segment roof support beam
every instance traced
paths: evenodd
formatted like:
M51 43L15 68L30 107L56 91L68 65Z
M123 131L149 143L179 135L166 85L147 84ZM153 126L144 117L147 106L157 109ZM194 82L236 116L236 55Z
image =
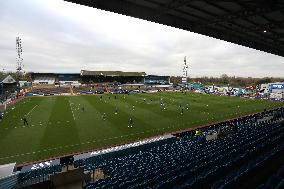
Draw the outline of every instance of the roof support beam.
M276 35L277 34L282 32L283 26L269 20L269 27L275 26L277 28L264 34L258 32L254 29L259 29L258 24L246 19L250 17L248 16L254 14L260 16L269 10L259 6L255 5L256 10L260 12L246 12L246 10L250 8L259 0L229 0L226 2L231 2L232 6L240 2L244 2L249 7L244 7L242 11L237 14L237 16L231 15L231 10L227 10L227 18L223 16L218 16L218 12L213 12L205 7L198 6L198 3L192 3L198 1L205 2L210 0L184 0L172 1L168 4L163 3L163 1L149 0L137 1L139 0L65 0L72 2L108 11L130 16L170 26L209 36L219 39L238 44L279 55L284 56L283 40L277 40L282 35ZM183 6L190 6L192 5L201 11L193 12L179 9ZM223 8L222 3L215 3L218 2L223 2L227 0L217 0L215 1L209 1L213 4L217 4L216 8L222 8L226 11L225 5ZM239 17L251 23L245 26L237 21ZM209 16L205 17L197 12L203 11L204 14L209 14ZM217 17L215 20L216 24L209 24ZM271 34L275 31L275 36ZM231 23L231 26L225 23Z
M236 12L234 13L229 13L229 10L226 9L216 4L211 1L206 1L206 3L217 8L226 12L227 12L227 14L222 16L220 16L212 22L209 22L206 24L207 26L220 24L223 23L223 24L227 22L231 24L231 26L238 26L242 32L247 33L254 32L258 32L258 35L265 39L269 38L274 41L275 38L277 38L275 33L271 31L268 30L270 30L278 26L283 24L283 22L284 21L275 23L276 22L269 22L269 24L265 24L263 25L257 24L250 20L248 20L249 17L258 15L263 17L266 19L268 19L262 15L265 13L269 13L273 11L272 9L268 8L260 8L256 9L248 8L244 3L240 3L245 9L246 10ZM233 21L236 19L242 19L254 25L252 28L248 28L238 24ZM265 35L264 37L265 33L264 31L269 31L270 35Z
M159 12L157 13L164 14L174 9L176 9L187 5L191 3L192 0L171 0L171 2L166 6L162 6L156 11Z

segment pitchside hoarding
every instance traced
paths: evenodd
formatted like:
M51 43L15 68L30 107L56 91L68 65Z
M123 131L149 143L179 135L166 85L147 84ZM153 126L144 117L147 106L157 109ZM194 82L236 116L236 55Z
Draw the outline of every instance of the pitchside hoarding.
M173 138L173 135L165 135L154 138L148 139L147 139L140 141L128 144L118 146L105 149L91 152L89 152L77 155L74 155L74 161L87 158L94 156L96 156L113 152L129 148L140 146L145 144L159 141L171 138Z
M280 89L284 90L284 84L282 83L276 83L278 84L273 84L269 85L271 86L271 89Z

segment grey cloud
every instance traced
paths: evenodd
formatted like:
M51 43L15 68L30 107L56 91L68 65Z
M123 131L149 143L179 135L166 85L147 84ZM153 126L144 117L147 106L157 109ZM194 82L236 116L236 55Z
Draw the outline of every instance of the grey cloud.
M1 67L11 70L15 68L15 37L19 35L22 39L25 71L58 72L77 72L81 69L134 71L144 71L149 74L182 75L183 56L187 56L189 63L189 73L191 77L200 76L219 76L224 73L229 75L258 77L267 76L278 76L283 77L284 63L283 57L276 56L237 45L186 31L181 30L157 24L85 7L78 7L78 11L71 14L78 14L82 11L94 12L93 17L81 17L76 20L60 13L65 10L53 11L43 4L44 0L13 0L9 1L0 1L0 57ZM77 10L76 4L73 9Z

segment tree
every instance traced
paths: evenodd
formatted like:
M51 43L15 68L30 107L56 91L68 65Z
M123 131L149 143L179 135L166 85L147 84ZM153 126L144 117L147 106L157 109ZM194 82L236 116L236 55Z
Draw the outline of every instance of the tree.
M228 84L229 82L229 76L226 74L222 74L221 77L221 82L224 84Z

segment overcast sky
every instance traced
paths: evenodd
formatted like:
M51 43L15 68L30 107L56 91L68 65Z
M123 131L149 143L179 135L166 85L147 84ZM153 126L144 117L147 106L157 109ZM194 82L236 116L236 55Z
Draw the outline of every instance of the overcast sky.
M270 76L277 77L284 77L284 58L256 50L182 30L146 21L75 4L59 0L0 0L0 70L16 70L16 59L15 40L18 35L22 40L24 67L24 71L43 72L78 72L82 69L97 70L144 71L148 74L171 75L181 75L184 55L188 57L190 77L203 76L219 76L224 73L231 76L260 77Z

